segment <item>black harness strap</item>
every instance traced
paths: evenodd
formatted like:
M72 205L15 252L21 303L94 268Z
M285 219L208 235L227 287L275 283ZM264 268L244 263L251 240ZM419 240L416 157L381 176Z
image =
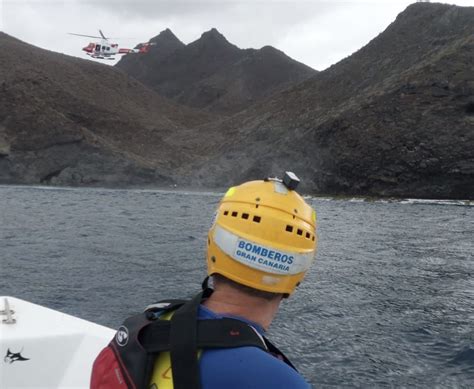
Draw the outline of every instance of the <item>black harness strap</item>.
M175 389L201 389L200 383L199 364L197 356L198 351L197 338L197 321L198 309L201 301L212 293L212 290L206 289L193 298L193 299L176 310L170 321L170 353L172 369L173 384Z
M296 371L298 371L296 368L286 356L274 345L265 337L263 337L268 352L272 354L276 357L284 362L291 367Z
M240 320L226 318L217 320L199 320L197 323L197 340L196 338L197 349L220 348L231 348L248 346L252 346L260 348L265 351L269 351L263 339L248 325ZM172 348L170 340L170 331L171 325L170 321L158 320L142 330L139 336L139 342L145 349L149 353L153 354L168 351Z
M198 348L228 348L248 346L253 346L258 347L267 352L267 347L263 340L253 328L247 324L239 320L227 318L216 320L202 320L197 322Z
M145 312L147 313L151 312L152 313L157 313L161 314L164 312L172 311L175 310L185 304L189 300L175 299L170 299L168 300L163 300L156 303L150 305L146 307Z

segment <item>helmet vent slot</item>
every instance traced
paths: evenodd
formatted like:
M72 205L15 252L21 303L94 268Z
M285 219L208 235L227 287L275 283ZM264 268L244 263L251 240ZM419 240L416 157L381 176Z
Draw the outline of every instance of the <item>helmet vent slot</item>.
M238 216L238 212L234 211L233 211L231 215L233 217L237 217Z
M229 213L230 212L226 210L225 212L224 210L224 216L227 216Z
M306 232L306 238L309 239L310 239L311 235L309 232Z
M293 233L293 226L289 225L286 226L286 231L291 233L292 231Z
M303 233L304 232L300 229L297 230L297 235L300 235L300 237Z
M261 217L259 216L254 216L253 218L253 222L260 223L261 219Z
M312 236L312 241L315 241L315 236Z
M249 214L248 213L244 213L241 215L242 219L246 219L246 221L249 217Z

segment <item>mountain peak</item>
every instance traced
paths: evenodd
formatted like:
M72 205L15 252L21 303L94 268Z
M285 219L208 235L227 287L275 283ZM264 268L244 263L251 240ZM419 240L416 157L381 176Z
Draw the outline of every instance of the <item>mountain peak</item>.
M172 43L176 43L180 45L184 45L169 28L167 28L159 33L158 35L150 39L150 42L159 43L163 42Z
M212 53L220 52L221 54L226 53L232 56L238 56L241 50L236 46L228 41L215 27L201 34L200 38L193 42L188 45L189 50L193 50L201 55L206 55L205 53L214 52Z
M228 42L226 38L215 28L213 28L208 31L207 31L202 34L200 39L203 40L212 40L219 41Z
M169 28L167 28L149 40L149 42L153 44L150 49L147 55L129 55L122 57L116 66L124 70L134 66L138 63L154 63L163 59L185 46L185 44L179 40ZM143 42L134 47L137 49L143 47Z

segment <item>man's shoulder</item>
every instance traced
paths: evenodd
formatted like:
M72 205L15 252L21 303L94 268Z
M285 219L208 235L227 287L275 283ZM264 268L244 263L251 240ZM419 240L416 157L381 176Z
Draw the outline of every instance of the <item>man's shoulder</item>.
M203 384L203 389L210 389L226 387L226 389L236 389L251 388L268 389L266 388L279 389L289 388L298 389L310 389L309 385L299 373L285 363L268 353L256 347L241 347L229 349L207 350L203 353L201 361L201 373Z
M282 361L269 353L257 347L239 347L237 348L215 349L206 349L202 355L200 364L203 389L214 389L218 388L235 389L255 388L262 389L307 389L311 387L298 372ZM199 311L199 320L213 319L217 320L228 317L240 320L252 326L258 333L263 334L263 329L257 324L237 316L220 315L202 306Z

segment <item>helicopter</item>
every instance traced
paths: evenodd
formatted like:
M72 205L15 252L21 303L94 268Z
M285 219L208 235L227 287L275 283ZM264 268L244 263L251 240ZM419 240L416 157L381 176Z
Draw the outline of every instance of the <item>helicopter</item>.
M109 42L109 40L114 38L107 38L99 28L100 36L85 35L81 34L73 33L68 33L71 35L100 39L100 42L92 42L82 49L88 55L95 59L101 59L114 60L116 55L121 55L141 53L147 53L150 47L156 43L149 42L145 43L140 43L136 49L120 48L119 49L118 44Z

